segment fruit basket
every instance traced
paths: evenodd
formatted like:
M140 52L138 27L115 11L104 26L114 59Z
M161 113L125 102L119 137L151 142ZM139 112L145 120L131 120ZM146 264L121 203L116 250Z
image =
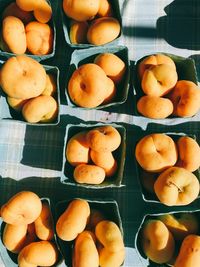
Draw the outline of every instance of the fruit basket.
M78 44L73 44L70 39L70 18L68 18L65 14L63 10L62 3L64 1L60 1L61 18L62 22L64 35L66 43L71 47L76 48L87 48L95 46L96 45L88 44L90 43ZM109 45L111 46L118 42L122 33L122 20L120 11L119 2L118 0L111 0L108 2L110 2L113 9L114 15L114 16L119 22L121 26L121 28L120 35L113 41L105 45Z
M113 200L102 200L94 199L90 200L86 199L81 199L87 201L89 205L91 210L97 210L103 214L107 220L114 221L112 222L116 223L120 230L123 237L123 230L122 223L121 219L117 202ZM64 259L66 266L71 267L72 265L72 252L74 244L74 242L72 241L65 241L61 240L58 236L56 236L59 247ZM66 209L70 203L73 199L67 199L65 200L57 203L55 210L56 222L60 216Z
M60 119L60 98L59 79L59 69L55 66L53 66L43 65L44 69L45 69L47 74L50 74L54 76L55 78L55 82L57 90L56 91L54 97L58 105L58 112L57 116L53 122L45 123L30 123L25 121L22 116L21 112L16 111L8 105L6 95L0 87L0 104L1 102L0 109L0 117L2 120L6 120L10 121L10 120L29 125L41 126L41 125L45 126L50 125L56 125L59 123ZM0 61L0 69L4 63L4 61Z
M154 187L153 187L156 180L159 175L159 173L153 173L145 172L139 164L135 157L135 160L137 176L139 183L143 200L148 203L160 203L160 202L156 195L154 191ZM185 137L187 136L195 140L196 140L196 136L194 135L182 133L174 132L170 132L172 133L167 133L165 134L172 138L172 140L176 143L179 138L181 137ZM197 170L193 172L199 181L200 179L200 169L198 168ZM145 183L145 178L149 178L148 182ZM149 134L145 134L145 136L146 136L151 133L147 133Z
M76 134L82 131L88 131L94 128L96 128L102 126L107 126L108 124L103 124L100 123L96 124L91 124L85 125L87 124L73 125L67 125L66 130L64 142L63 157L62 171L61 178L61 183L65 184L70 185L78 186L88 188L94 188L99 189L109 187L121 187L122 185L123 176L125 160L126 146L126 131L124 127L119 125L114 124L110 124L112 126L117 129L121 136L121 143L119 147L114 151L113 155L117 162L117 170L115 174L111 177L106 178L102 183L98 184L84 184L86 183L81 184L76 182L73 177L73 173L74 167L72 167L66 159L66 145L70 138L71 138Z
M103 109L109 107L116 106L122 104L127 100L129 87L130 67L129 69L130 62L129 64L128 49L124 46L118 46L114 47L99 47L87 49L78 50L74 50L72 54L69 68L66 80L66 89L65 93L67 101L67 104L71 107L85 109L89 109L87 108L79 107L72 102L69 95L68 90L68 85L70 78L75 70L79 67L84 64L91 63L93 63L94 59L100 54L105 53L111 53L119 57L125 63L126 69L124 76L122 80L119 84L116 85L117 93L116 91L116 96L111 102L106 104L102 104L96 107L95 109Z
M55 55L56 37L56 33L55 18L55 14L57 7L57 1L51 1L47 0L48 4L51 6L52 10L52 17L48 24L53 30L54 37L53 39L53 43L52 52L49 53L45 55L35 55L26 52L26 55L31 57L38 61L45 60L54 56ZM0 17L2 17L3 10L11 3L16 1L10 0L1 0L0 3ZM0 57L4 58L3 59L11 57L15 55L15 54L11 52L3 51L2 48L0 48ZM2 19L0 23L0 28L2 28ZM1 47L1 44L0 46Z

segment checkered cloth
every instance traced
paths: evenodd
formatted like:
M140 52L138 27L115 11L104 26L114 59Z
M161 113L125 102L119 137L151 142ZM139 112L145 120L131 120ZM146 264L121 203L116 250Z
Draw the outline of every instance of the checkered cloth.
M145 203L142 198L134 164L134 148L136 141L146 132L183 132L195 134L200 138L200 114L188 119L149 120L142 117L134 116L134 109L133 88L130 87L129 97L126 103L116 108L111 108L106 111L89 111L71 108L66 105L64 95L65 78L68 68L71 50L65 43L62 33L61 24L57 15L57 44L55 57L45 62L46 64L59 66L61 73L60 81L61 99L61 123L57 126L31 126L9 120L1 120L0 125L0 206L15 193L22 190L30 190L35 192L41 197L50 198L53 203L69 198L77 197L91 199L115 199L118 203L123 224L126 253L125 267L144 267L149 264L137 255L134 243L135 235L144 215L148 213L166 212L179 209L165 207L158 204ZM130 60L133 62L148 54L159 52L166 52L187 57L192 57L195 61L198 69L200 70L200 60L199 56L200 44L199 32L195 31L199 24L198 14L200 10L199 0L161 0L134 0L124 1L120 1L122 15L123 33L119 43L128 46ZM64 138L66 125L70 123L78 124L79 123L98 122L121 123L127 128L127 151L123 183L126 187L97 190L85 189L61 184L60 179L63 157ZM200 201L198 200L185 209L195 209L199 207ZM1 266L5 266L2 261Z

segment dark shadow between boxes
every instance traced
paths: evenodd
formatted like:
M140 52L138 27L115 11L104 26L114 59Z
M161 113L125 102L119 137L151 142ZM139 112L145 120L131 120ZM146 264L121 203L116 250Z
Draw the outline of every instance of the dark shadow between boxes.
M45 55L34 55L26 51L25 55L26 55L38 61L45 60L51 58L55 55L56 37L56 30L55 19L56 15L55 13L57 9L57 1L53 1L47 0L48 4L51 6L52 10L52 16L51 20L47 23L53 30L54 35L53 42L52 51ZM4 10L10 3L14 2L16 1L10 0L0 0L0 11L1 9L0 16L1 19L0 24L0 28L2 28L2 14ZM5 59L6 58L8 58L17 55L11 52L3 51L1 47L0 50L0 56ZM37 21L34 17L33 15L33 21ZM3 44L2 45L3 47Z
M199 1L193 0L175 0L163 9L167 15L160 17L157 21L157 33L159 38L165 39L167 43L174 47L178 48L194 50L200 50L200 32L199 34L200 21L199 17L200 13L199 11L200 5Z

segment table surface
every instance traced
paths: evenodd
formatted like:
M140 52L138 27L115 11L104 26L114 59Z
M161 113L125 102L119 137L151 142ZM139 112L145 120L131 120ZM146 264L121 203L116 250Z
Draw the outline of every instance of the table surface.
M22 190L32 190L42 197L48 197L55 203L61 200L77 197L89 199L115 199L118 203L123 224L126 249L125 267L132 267L153 266L146 261L138 257L134 244L135 235L144 215L148 214L178 210L190 210L200 208L200 199L187 207L177 208L168 208L156 203L147 203L143 201L138 183L134 161L134 147L137 140L147 132L182 132L196 134L198 139L200 138L200 114L188 119L181 119L149 120L134 114L134 96L132 86L130 88L127 102L119 107L102 110L93 110L89 111L71 108L66 105L64 94L65 79L72 50L65 43L60 20L57 15L57 41L55 57L44 62L46 64L59 66L61 73L60 78L61 100L61 120L58 126L32 126L8 120L0 120L0 206L15 193ZM148 54L159 52L166 52L182 56L194 58L196 64L198 75L200 70L200 32L195 31L200 26L200 4L198 0L152 0L134 0L124 1L120 0L120 4L122 16L123 34L118 43L128 47L131 63ZM114 188L94 190L60 184L60 180L65 130L67 124L93 123L100 122L114 122L124 125L127 131L127 150L123 182L125 186L118 188ZM5 266L1 261L0 266Z

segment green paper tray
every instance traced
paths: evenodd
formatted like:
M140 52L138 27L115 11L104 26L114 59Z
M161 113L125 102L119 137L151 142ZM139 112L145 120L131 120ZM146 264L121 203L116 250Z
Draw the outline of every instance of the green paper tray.
M130 70L128 54L128 50L127 47L123 46L117 46L115 47L99 47L87 49L79 50L74 50L74 51L71 56L70 66L69 67L66 82L66 90L65 92L67 100L67 103L70 107L83 109L86 110L90 110L90 108L85 108L79 107L72 102L69 96L68 91L67 89L70 78L75 70L82 65L88 63L93 63L94 60L96 56L102 53L113 53L124 61L126 65L126 71L123 80L117 86L117 94L115 100L112 101L115 101L107 104L103 104L93 109L101 109L122 104L127 100L129 87Z
M70 40L69 34L70 28L70 23L71 19L65 15L64 10L63 12L62 2L64 1L60 0L60 5L59 7L61 11L61 20L62 22L64 35L66 42L70 47L75 48L83 48L94 47L96 46L88 43L86 44L72 44ZM120 35L114 40L102 46L107 46L116 44L120 38L120 37L122 33L122 19L120 11L119 2L118 0L109 0L110 4L111 3L114 13L114 17L119 21L121 28Z
M6 267L16 267L18 266L17 262L17 258L18 254L15 254L7 250L3 243L2 239L3 235L3 230L5 226L5 223L0 218L0 236L1 234L0 243L0 254L3 261ZM54 240L52 240L56 243L58 250L59 254L58 256L58 260L56 264L52 266L58 266L63 267L63 258L60 251L59 247L56 242L56 238L55 229L54 227ZM52 206L49 199L47 198L41 198L42 203L43 202L47 202L49 205L53 216L53 214Z
M136 171L136 173L139 183L143 200L146 202L151 203L161 203L155 194L148 192L147 191L143 186L140 179L141 175L142 169L138 162L137 161L135 157ZM194 135L177 132L178 133L173 132L169 133L163 133L168 135L176 142L180 137L184 136L188 136L196 140L196 136ZM200 167L199 169L194 172L194 173L200 182ZM147 132L148 133L144 135L146 136L152 133L149 133ZM198 199L200 197L199 195ZM135 147L134 150L135 152Z
M116 223L118 226L123 236L123 230L122 223L121 219L117 202L114 200L103 200L105 201L94 199L93 200L83 199L88 202L91 209L96 209L100 211L105 215L107 219L112 221ZM59 246L64 259L67 267L72 267L72 259L73 241L65 241L61 240L57 235L57 242ZM56 222L61 215L64 211L65 211L69 204L73 199L67 199L67 200L60 202L58 202L55 208L55 214Z
M17 112L9 106L6 99L6 95L3 91L1 87L0 88L0 121L1 119L10 121L11 120L17 121L21 123L24 123L28 125L43 126L57 125L59 123L60 119L60 98L59 79L59 69L55 66L53 66L43 65L47 73L52 74L56 77L57 92L55 96L55 98L58 104L58 113L57 117L55 121L50 123L29 123L24 120L21 114ZM0 61L0 69L4 63L4 61Z
M165 55L169 57L174 61L178 75L178 80L188 80L193 82L198 85L198 80L196 68L194 60L190 58L187 58L171 54L160 52L159 52L155 54L161 54ZM141 116L145 117L137 111L137 103L140 98L145 95L141 87L140 80L139 82L138 75L138 67L140 63L142 60L151 55L147 55L136 62L135 65L133 76L132 85L134 91L135 89L135 96L136 94L135 101L135 114ZM170 119L173 116L169 116Z
M49 23L48 23L52 28L54 33L53 48L52 52L50 54L44 55L33 55L29 53L26 53L24 54L30 57L33 58L38 61L45 60L54 56L55 54L56 38L56 34L55 17L57 15L55 15L57 7L57 1L52 1L47 0L47 1L50 5L52 9L52 17ZM11 0L0 0L0 30L2 27L2 13L5 8L12 2L15 2ZM0 56L4 58L8 58L17 55L11 52L6 52L0 49Z
M99 124L87 125L83 124L77 125L68 124L66 128L66 132L64 141L63 158L62 170L61 179L61 183L65 184L70 185L88 188L95 189L100 189L110 187L121 187L122 185L123 176L125 159L126 149L126 131L124 127L120 125L113 124L109 124L97 123ZM121 143L118 149L112 153L117 161L118 165L118 169L116 173L113 177L106 178L103 183L102 183L98 185L84 184L80 184L76 182L73 178L73 173L74 167L69 164L66 160L65 152L66 150L66 145L69 139L76 134L82 131L89 130L100 126L104 126L106 125L110 125L116 128L119 132L121 136Z
M194 210L177 211L173 211L155 214L147 214L144 216L140 225L135 236L135 246L138 256L143 260L141 261L145 263L145 266L158 267L158 266L161 267L174 266L170 264L160 264L152 262L144 253L140 243L141 235L141 230L145 222L149 219L158 219L159 216L167 214L174 214L179 216L183 213L188 213L195 214L199 220L200 218L200 212L199 208ZM175 245L175 252L177 255L180 247L180 244L176 241ZM197 234L199 235L200 233L200 228Z

